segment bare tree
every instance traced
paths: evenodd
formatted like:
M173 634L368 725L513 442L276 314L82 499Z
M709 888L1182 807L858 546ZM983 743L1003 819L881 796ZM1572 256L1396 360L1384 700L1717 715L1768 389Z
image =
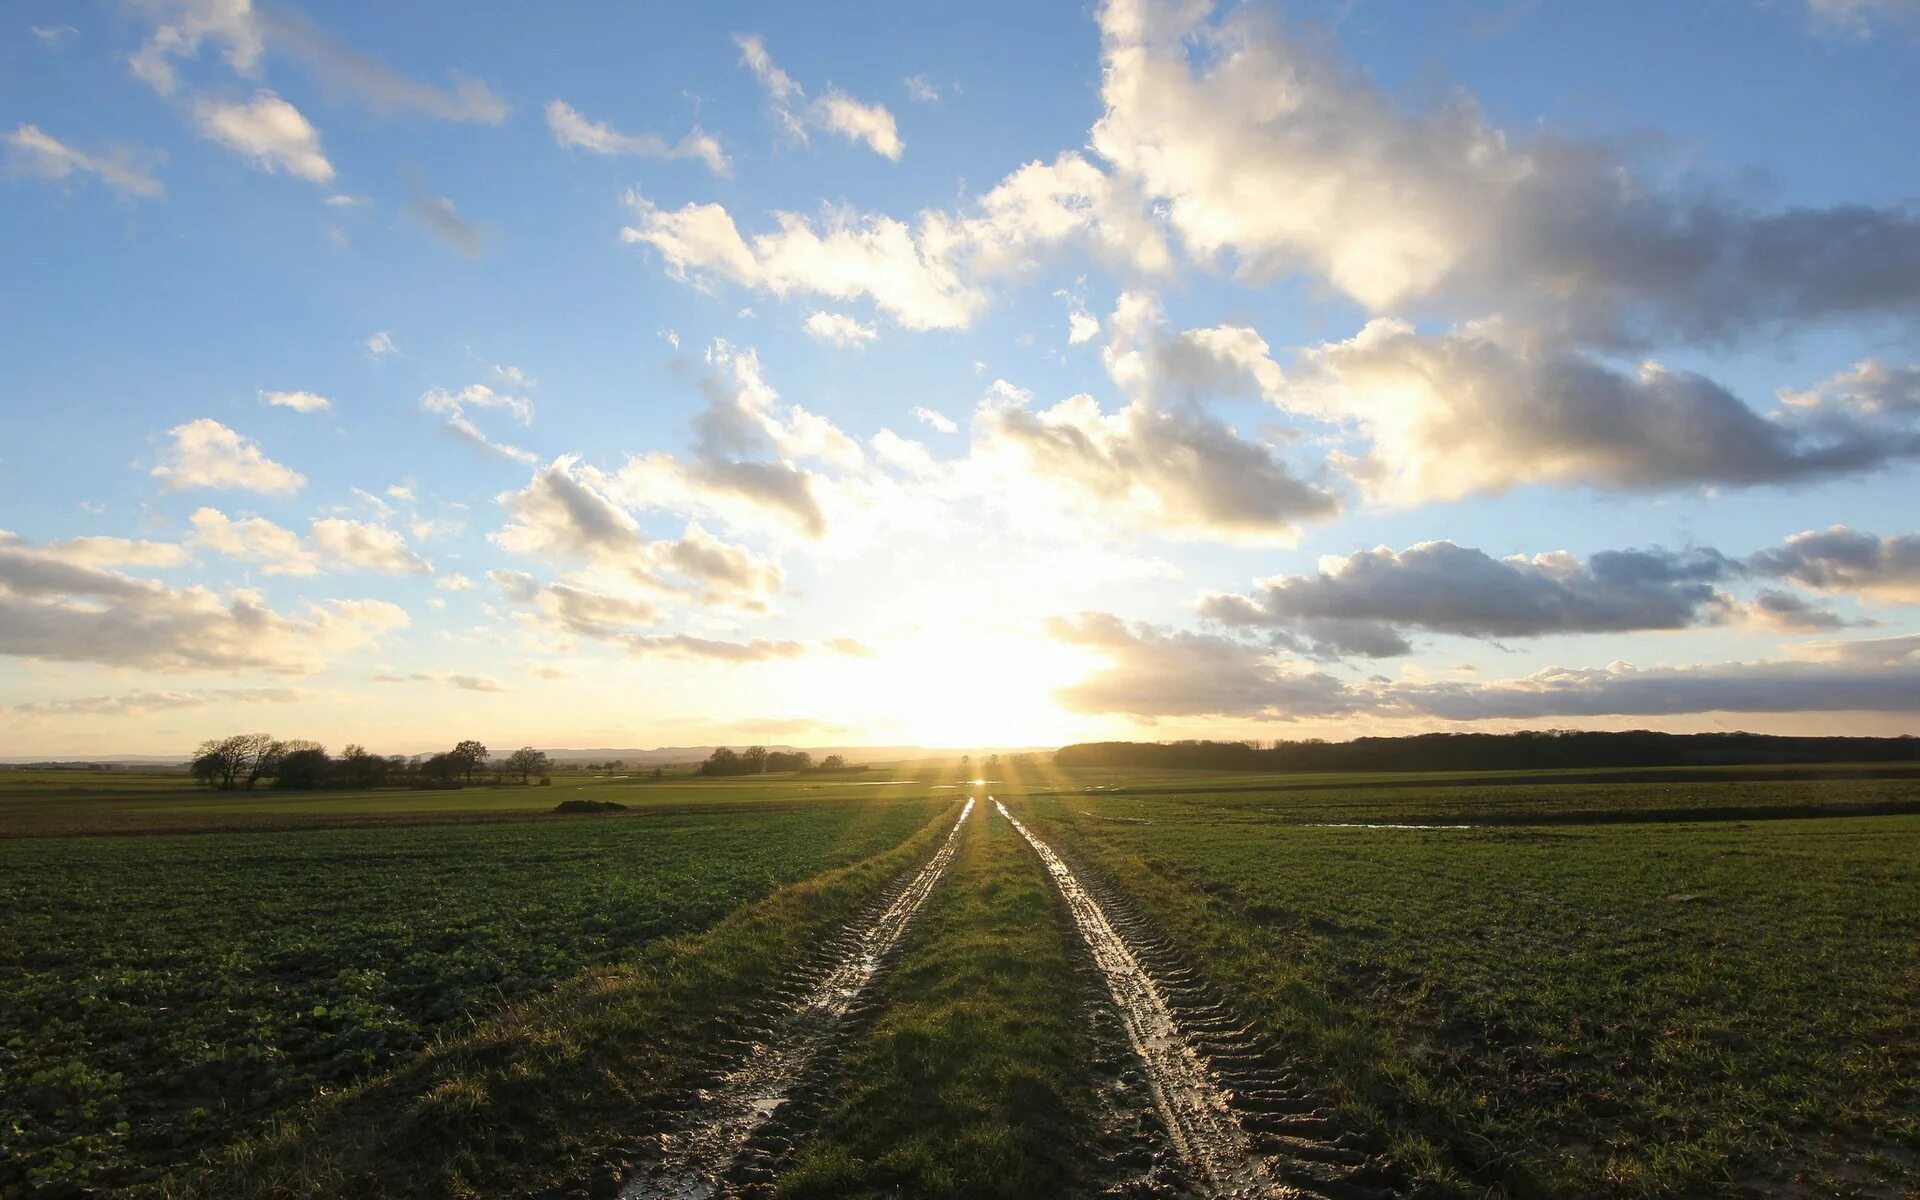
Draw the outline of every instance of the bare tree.
M529 746L517 750L506 759L505 768L508 774L518 775L523 784L530 782L531 778L536 775L546 775L551 769L551 760L546 753Z
M258 780L276 770L284 748L268 734L254 733L205 741L198 748L190 769L195 777L210 786L231 790L242 784L251 789Z
M248 746L250 757L245 780L246 789L252 790L259 779L276 775L287 748L286 744L276 740L267 734L242 735Z

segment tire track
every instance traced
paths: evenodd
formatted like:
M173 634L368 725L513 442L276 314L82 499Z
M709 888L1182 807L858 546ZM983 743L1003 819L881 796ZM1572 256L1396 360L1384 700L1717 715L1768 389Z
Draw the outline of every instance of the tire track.
M1342 1200L1378 1200L1392 1195L1387 1170L1339 1132L1280 1061L1178 959L1173 948L1111 902L1104 906L1053 849L1033 834L998 801L988 798L1035 852L1067 905L1083 941L1102 975L1134 1052L1138 1057L1173 1150L1203 1194L1227 1200L1313 1196Z
M659 1159L634 1167L617 1192L621 1200L712 1200L758 1189L772 1180L771 1164L789 1147L782 1117L792 1101L802 1098L822 1048L827 1047L911 926L952 861L976 800L970 796L951 830L934 854L863 916L822 947L810 964L776 994L777 1015L742 1027L728 1047L737 1059L712 1085L694 1096L684 1127L661 1136Z

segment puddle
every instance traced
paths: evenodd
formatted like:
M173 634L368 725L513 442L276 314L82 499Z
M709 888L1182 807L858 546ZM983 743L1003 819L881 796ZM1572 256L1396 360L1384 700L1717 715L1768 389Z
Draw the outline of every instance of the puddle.
M1343 823L1322 822L1318 823L1300 823L1303 827L1388 830L1469 830L1487 827L1468 823L1440 824L1418 824L1363 822L1349 822Z

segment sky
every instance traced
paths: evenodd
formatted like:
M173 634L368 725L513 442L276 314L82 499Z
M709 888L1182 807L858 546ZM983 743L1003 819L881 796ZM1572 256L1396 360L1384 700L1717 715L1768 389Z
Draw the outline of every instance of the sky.
M0 756L187 754L199 740L247 729L408 754L468 738L560 748L711 744L1039 746L1102 738L1331 738L1437 729L1638 728L1899 734L1920 731L1920 103L1920 6L1907 0L1691 0L1687 3L1218 3L524 6L466 14L423 3L24 2L0 26Z

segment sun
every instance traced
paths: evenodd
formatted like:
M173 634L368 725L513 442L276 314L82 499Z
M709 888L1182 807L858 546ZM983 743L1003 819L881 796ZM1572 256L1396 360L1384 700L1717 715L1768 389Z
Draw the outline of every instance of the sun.
M821 682L820 707L849 714L848 724L866 727L876 739L941 748L1048 745L1070 737L1080 720L1059 708L1052 692L1084 675L1090 666L1084 651L1029 632L982 623L943 619L872 645L870 656L853 661Z

